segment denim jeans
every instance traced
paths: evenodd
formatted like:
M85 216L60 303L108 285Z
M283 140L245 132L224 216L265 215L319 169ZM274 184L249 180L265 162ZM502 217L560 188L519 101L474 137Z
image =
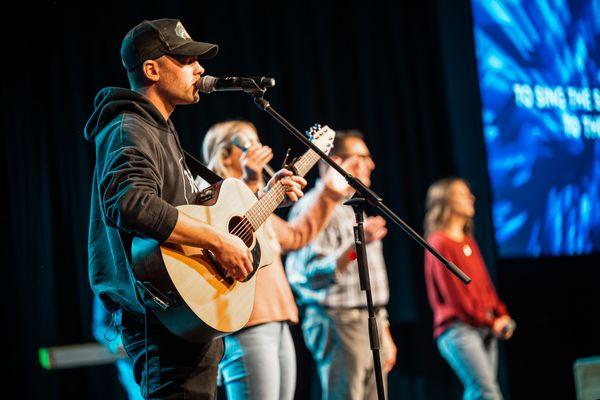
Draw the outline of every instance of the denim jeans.
M373 359L370 345L368 322L368 313L366 309L326 309L317 305L309 305L303 311L302 329L305 342L312 354L317 366L321 386L322 400L377 400L376 380ZM377 314L378 330L380 335L387 320L381 312ZM382 362L386 359L390 351L381 345L380 354ZM387 392L387 374L382 371L383 376L384 388Z
M173 334L149 313L148 333L147 344L145 339L144 322L135 320L123 313L121 331L124 349L132 360L135 379L140 386L142 394L147 399L184 399L211 400L216 398L216 380L218 363L223 353L223 342L221 338L205 344L190 343L181 339ZM146 359L146 344L148 349ZM148 366L146 370L146 361Z
M120 359L115 362L116 368L117 366L119 380L124 390L126 391L128 400L142 400L143 398L139 386L136 382L133 372L133 364L130 358L126 358L124 359Z
M497 380L498 351L497 340L492 334L489 328L482 327L476 328L458 321L452 325L438 337L437 344L440 352L450 365L463 383L464 388L463 399L468 400L482 399L487 400L502 400L502 395Z
M296 382L296 360L293 342L287 322L271 322L250 327L231 335L225 337L225 352L219 367L221 376L225 385L228 399L283 400L293 400Z

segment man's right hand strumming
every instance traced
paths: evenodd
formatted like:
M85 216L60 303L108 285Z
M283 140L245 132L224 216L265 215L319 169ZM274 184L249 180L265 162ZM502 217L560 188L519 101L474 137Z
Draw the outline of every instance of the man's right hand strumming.
M243 280L253 271L252 262L252 256L248 248L239 237L226 233L221 232L206 223L197 220L179 211L177 222L173 231L167 241L168 242L203 248L210 250L218 261L229 274L232 277L238 280Z
M213 254L222 267L226 270L229 275L239 281L244 279L253 271L253 267L252 263L253 259L249 249L239 237L229 234L223 234L221 238L221 244L218 246L212 249Z

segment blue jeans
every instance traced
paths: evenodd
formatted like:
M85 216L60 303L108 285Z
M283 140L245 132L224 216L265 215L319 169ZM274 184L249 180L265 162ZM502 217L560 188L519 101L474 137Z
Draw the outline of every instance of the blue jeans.
M115 362L118 372L119 379L124 390L127 392L128 400L142 400L143 398L139 385L136 383L133 371L133 365L132 361L128 358L124 359L120 359Z
M481 399L488 400L499 400L503 398L496 378L497 374L498 356L497 340L488 328L478 328L470 326L461 322L457 322L452 325L438 337L437 344L440 352L456 373L462 382L464 387L463 400L470 400Z
M372 353L370 347L370 342L368 324L368 313L366 309L330 309L326 309L317 305L309 305L304 308L303 313L302 331L307 348L311 351L317 366L321 386L322 400L377 400L376 380ZM379 333L383 331L383 326L387 320L381 311L377 317ZM382 345L380 351L381 361L386 360L390 350ZM383 375L384 388L387 392L387 374L382 371Z
M296 357L292 338L286 322L273 322L253 326L231 335L225 337L225 352L219 367L221 376L226 387L227 397L231 399L282 400L293 400L296 382Z
M168 329L158 322L153 315L149 312L148 334L147 341L145 333L144 323L123 313L122 318L121 334L124 348L133 362L133 371L136 381L140 386L142 395L148 394L144 399L179 400L214 400L216 396L216 389L217 367L223 353L223 341L219 339L203 344L190 343L172 334Z

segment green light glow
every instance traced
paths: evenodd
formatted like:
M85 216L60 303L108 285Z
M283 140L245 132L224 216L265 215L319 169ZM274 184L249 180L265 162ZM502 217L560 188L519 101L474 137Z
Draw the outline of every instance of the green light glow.
M51 358L49 352L46 348L40 348L38 351L38 356L39 362L42 367L47 370L51 369Z

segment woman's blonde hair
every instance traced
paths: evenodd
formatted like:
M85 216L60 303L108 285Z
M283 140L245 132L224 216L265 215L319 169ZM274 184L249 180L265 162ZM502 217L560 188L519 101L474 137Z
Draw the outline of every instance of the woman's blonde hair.
M255 125L250 122L242 120L230 120L214 124L207 132L203 140L202 151L203 158L209 168L219 175L224 178L231 177L232 173L228 167L224 165L223 161L231 154L233 144L231 140L245 129L251 129L255 132L257 132ZM264 225L264 232L272 250L276 253L280 255L282 251L281 247L271 223L268 219ZM259 184L259 189L263 185Z
M231 120L214 124L207 132L204 138L202 148L202 153L204 160L209 168L219 175L225 178L231 177L232 173L229 168L224 165L223 160L229 156L233 147L232 139L244 129L249 128L256 132L256 127L251 122L240 120Z
M426 198L426 211L424 221L424 234L426 239L432 233L443 228L447 223L451 215L451 210L449 206L449 202L450 190L453 184L457 182L462 182L469 187L467 182L460 178L454 177L450 177L441 179L435 182L429 187ZM473 221L470 217L464 227L464 234L470 234L473 232Z

